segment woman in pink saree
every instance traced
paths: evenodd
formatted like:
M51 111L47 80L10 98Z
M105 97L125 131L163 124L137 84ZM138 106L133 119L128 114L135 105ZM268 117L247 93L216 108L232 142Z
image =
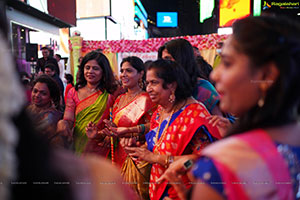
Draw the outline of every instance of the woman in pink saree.
M225 43L221 55L222 59L220 65L211 75L212 80L216 82L216 87L221 96L221 102L220 106L223 111L234 113L239 117L236 125L229 129L225 138L209 146L202 151L202 156L196 162L190 174L196 182L191 194L192 199L213 199L217 200L226 199L232 200L239 199L262 199L267 200L276 199L289 200L300 199L300 177L300 135L299 114L300 60L300 25L290 19L263 16L265 17L249 17L236 21L233 25L233 33ZM183 159L177 163L166 172L163 178L174 181L182 168L182 163L192 163ZM185 188L177 187L182 195L183 199L187 198Z
M83 153L95 153L103 156L107 156L109 152L109 138L99 134L91 135L87 135L85 129L88 123L91 121L96 124L99 129L104 129L103 119L109 119L109 108L113 105L114 99L112 95L116 88L115 81L108 59L101 53L96 51L92 51L85 56L82 61L79 70L79 80L75 87L70 90L67 97L66 107L63 119L58 124L58 132L62 132L70 138L73 142L73 147L76 154L80 155Z

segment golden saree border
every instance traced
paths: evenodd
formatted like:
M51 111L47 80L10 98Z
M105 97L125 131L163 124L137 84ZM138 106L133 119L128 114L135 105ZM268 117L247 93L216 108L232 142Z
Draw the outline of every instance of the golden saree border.
M113 113L113 122L117 125L119 125L120 120L126 118L126 120L130 120L131 121L128 125L134 125L138 123L138 122L145 113L147 108L147 104L149 100L149 98L146 93L142 93L138 95L130 102L130 103L121 108L120 108Z
M269 199L276 200L282 199L276 194L278 193L277 188L276 181L270 170L270 167L258 152L253 149L245 140L240 139L237 135L222 140L210 145L202 151L202 155L212 158L213 162L215 160L223 166L225 167L238 178L239 181L236 183L227 183L223 186L226 188L233 184L239 184L245 192L249 199ZM257 142L261 145L265 145L262 138L257 137ZM267 152L271 150L266 149Z
M75 114L76 115L86 108L90 106L94 103L95 103L95 102L100 95L104 93L102 91L98 91L82 100L76 105Z

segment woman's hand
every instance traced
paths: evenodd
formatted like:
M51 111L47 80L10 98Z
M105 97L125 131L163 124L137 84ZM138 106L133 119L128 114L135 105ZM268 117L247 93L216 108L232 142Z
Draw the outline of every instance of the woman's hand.
M219 131L221 136L224 137L226 134L228 130L231 125L230 121L228 119L218 115L211 115L213 116L209 116L205 118L209 120L209 122L208 123L213 125L211 126L215 126L217 127Z
M96 134L97 136L98 129L96 125L96 123L95 125L92 121L88 123L86 129L85 127L87 137L90 138L95 138Z
M191 156L182 156L169 166L167 170L165 172L157 181L159 183L164 181L165 180L169 182L169 184L173 184L172 185L177 192L178 195L181 200L185 200L186 199L186 195L188 191L188 189L187 189L182 181L181 177L182 175L187 173L187 169L184 168L184 163L185 163L192 158L197 157L193 155L189 155Z
M61 119L63 120L59 120L57 124L57 128L56 132L65 137L66 137L68 142L71 142L73 139L72 135L73 136L70 126L70 125L68 121Z
M109 148L111 147L111 138L109 137L105 137L102 141L97 144L102 147Z
M157 154L155 154L147 149L148 148L142 147L125 147L125 151L129 153L127 154L132 157L137 159L146 161L152 164L157 162L157 156L160 156Z
M104 121L107 131L106 129L105 134L110 136L112 135L120 137L122 137L126 134L130 132L130 127L118 127L112 122L106 119Z

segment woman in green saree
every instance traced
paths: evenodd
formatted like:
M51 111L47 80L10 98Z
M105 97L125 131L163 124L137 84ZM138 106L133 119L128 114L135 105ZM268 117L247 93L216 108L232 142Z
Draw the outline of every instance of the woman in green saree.
M91 135L87 135L85 129L88 123L91 121L96 124L99 130L104 128L103 120L109 118L109 108L113 105L114 99L112 95L116 88L116 82L108 60L103 53L92 51L84 57L79 68L79 82L68 92L66 106L63 119L59 121L57 131L62 132L73 142L73 148L76 154L80 155L83 153L95 153L100 155L107 156L109 152L109 138L99 134Z

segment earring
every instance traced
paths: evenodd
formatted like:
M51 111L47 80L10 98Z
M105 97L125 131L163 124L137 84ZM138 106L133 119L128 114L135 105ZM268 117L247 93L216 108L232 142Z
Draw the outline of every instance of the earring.
M142 89L144 88L144 84L142 78L140 78L138 82L139 87Z
M264 102L264 97L260 97L257 103L257 104L261 109L264 105L265 101Z
M174 103L176 97L175 96L174 91L172 91L171 95L169 97L169 101L170 103Z
M53 100L52 99L50 103L52 107L55 107L55 104Z

